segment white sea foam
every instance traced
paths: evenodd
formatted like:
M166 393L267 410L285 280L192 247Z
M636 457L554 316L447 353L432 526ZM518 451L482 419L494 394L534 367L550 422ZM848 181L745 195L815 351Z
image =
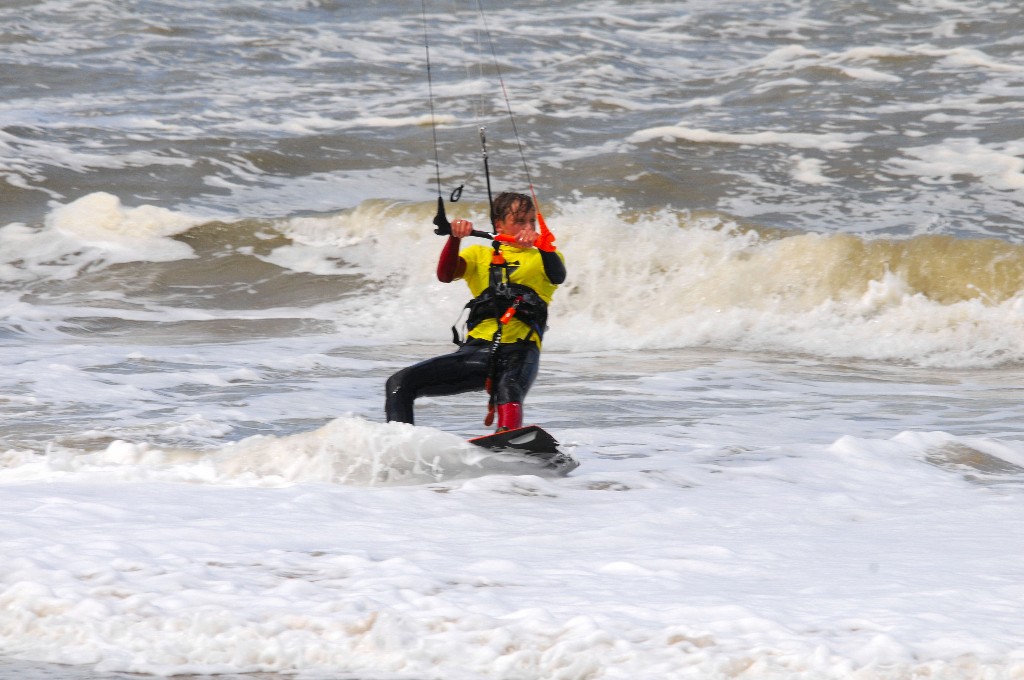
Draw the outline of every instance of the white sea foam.
M872 68L860 67L862 68L843 68L842 72L851 78L860 80L881 82L896 83L902 82L902 78L898 76L880 71Z
M485 451L458 437L441 431L398 423L380 424L353 417L339 418L317 430L285 437L259 435L209 451L153 447L149 444L116 440L100 451L90 452L55 448L42 457L9 450L0 473L0 483L36 481L69 474L97 479L117 479L123 482L159 481L268 487L317 482L364 486L437 482L504 472L543 472L540 462ZM193 419L178 426L193 431L197 427L210 436L212 424ZM210 384L209 379L192 375L196 384ZM177 434L166 430L163 435Z
M553 203L547 217L569 262L570 277L555 298L546 345L553 349L582 351L655 348L711 347L910 362L922 365L983 366L1024 360L1023 334L1007 330L1024 326L1020 291L985 289L985 273L1012 252L991 252L992 263L974 262L976 281L968 273L948 271L964 280L955 300L909 285L906 267L924 267L936 274L945 256L920 245L919 264L891 270L884 255L862 262L869 241L811 234L764 238L717 215L697 218L672 210L632 214L616 201L578 197ZM422 208L386 202L368 202L353 210L328 216L289 218L276 227L292 241L259 258L296 273L356 276L361 290L315 306L282 306L238 311L158 305L121 308L121 293L96 291L92 313L141 322L177 322L220 318L338 320L339 328L350 340L443 342L469 294L462 283L438 284L433 271L440 245ZM0 230L0 239L28 256L2 266L9 281L31 278L70 279L84 268L123 260L166 260L191 254L190 248L168 236L191 226L194 220L168 211L121 208L112 195L58 209L42 231L15 224ZM11 300L7 318L29 325L79 314L77 307L53 303L38 307ZM793 178L804 183L830 185L823 161L793 155ZM992 150L967 145L977 160L958 159L981 173ZM459 215L487 224L480 205L453 208ZM924 172L955 172L931 163ZM606 256L608 242L617 244L615 259Z
M628 138L629 142L642 143L657 140L669 141L681 139L699 143L738 144L736 145L772 145L789 146L795 148L811 148L832 151L846 150L854 146L856 141L865 137L861 133L845 134L838 133L826 134L784 132L745 132L739 133L717 132L705 129L687 127L683 124L672 126L661 126L637 131Z
M954 177L966 175L977 177L997 190L1018 192L1024 189L1024 160L1020 157L1024 150L1024 144L1014 143L996 148L983 144L977 138L949 139L940 145L926 146L907 150L908 157L891 161L892 169L898 173L938 179L950 183L954 181Z
M117 196L100 191L54 209L47 219L47 227L90 246L94 246L118 253L115 257L126 262L134 259L157 261L179 259L192 256L192 251L187 245L168 238L186 231L198 223L197 219L154 206L124 207Z
M202 476L197 460L120 443L76 463L65 453L5 458L5 489L0 510L7 519L0 566L0 641L6 651L25 658L155 674L285 671L352 673L373 677L413 677L442 672L448 677L741 677L755 667L760 677L951 677L1017 674L1015 584L1001 579L962 581L980 573L1005 575L1017 561L1013 540L993 540L1018 530L1015 505L923 461L951 446L986 448L1019 461L1024 455L1008 443L967 441L939 433L874 440L843 437L833 444L733 454L699 448L659 453L653 437L646 458L613 458L615 433L585 435L611 458L588 458L586 468L566 479L495 475L437 482L430 472L401 486L340 486L335 456L368 444L378 455L400 441L405 453L455 451L465 444L435 431L342 420L307 436L239 444ZM29 469L51 481L44 485L27 483Z
M40 230L16 223L0 228L0 247L6 254L16 254L0 263L0 273L7 281L39 277L59 280L73 277L84 268L102 263L116 263L146 261L159 262L195 257L191 247L172 238L201 223L201 219L154 206L125 207L117 196L104 192L97 192L53 209Z
M914 362L924 365L983 366L1024 359L1024 319L1020 294L992 302L965 292L963 301L940 302L908 286L899 273L887 270L883 261L865 280L848 282L857 243L811 234L768 240L718 218L695 219L674 211L630 215L615 201L580 198L559 203L548 219L568 260L570 276L555 298L546 346L553 349L594 350L696 347L703 346ZM381 284L380 294L341 300L347 330L396 339L435 342L446 336L467 296L464 286L437 284L432 272L441 243L419 216L383 212L377 204L338 217L292 220L286 230L303 244L280 249L273 261L311 271L357 272ZM804 181L824 182L817 163L797 157L797 171ZM399 251L387 246L394 237L410 245ZM616 243L616 258L606 257L608 243Z
M828 184L833 182L822 171L826 164L819 159L809 159L798 154L790 157L794 165L792 172L793 178L798 181L810 184Z

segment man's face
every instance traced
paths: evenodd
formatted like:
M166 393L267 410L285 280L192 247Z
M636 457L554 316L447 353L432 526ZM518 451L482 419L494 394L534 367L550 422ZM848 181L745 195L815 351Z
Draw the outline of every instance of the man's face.
M495 226L498 233L514 236L527 229L536 230L536 215L535 211L531 210L525 214L513 212L504 218L497 221Z

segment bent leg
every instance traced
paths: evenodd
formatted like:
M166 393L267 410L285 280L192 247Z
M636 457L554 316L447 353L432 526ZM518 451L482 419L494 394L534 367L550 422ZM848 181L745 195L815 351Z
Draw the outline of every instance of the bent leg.
M386 384L386 397L385 412L388 421L414 423L414 400L422 396L444 396L484 389L488 371L488 353L486 344L466 344L455 352L426 360L398 371L389 378Z

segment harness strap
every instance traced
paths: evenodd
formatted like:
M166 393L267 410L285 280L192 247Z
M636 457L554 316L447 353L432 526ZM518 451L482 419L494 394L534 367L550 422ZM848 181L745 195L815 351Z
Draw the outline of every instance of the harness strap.
M497 351L500 346L504 328L516 314L523 299L523 295L518 295L510 306L504 311L500 310L502 294L509 292L511 284L508 280L508 266L501 249L501 243L497 239L493 243L493 251L489 274L491 286L494 292L493 297L494 317L497 321L497 327L491 341L488 357L488 377L484 383L489 396L487 413L484 420L484 425L489 427L493 424L497 403L497 393L495 387L498 377L498 363L496 359ZM467 323L467 327L472 321L472 310L471 315Z

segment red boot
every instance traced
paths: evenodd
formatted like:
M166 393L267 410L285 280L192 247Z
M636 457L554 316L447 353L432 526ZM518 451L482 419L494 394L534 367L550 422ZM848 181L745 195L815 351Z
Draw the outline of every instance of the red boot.
M522 410L522 404L518 402L511 402L497 405L498 421L497 432L521 428L523 419Z

